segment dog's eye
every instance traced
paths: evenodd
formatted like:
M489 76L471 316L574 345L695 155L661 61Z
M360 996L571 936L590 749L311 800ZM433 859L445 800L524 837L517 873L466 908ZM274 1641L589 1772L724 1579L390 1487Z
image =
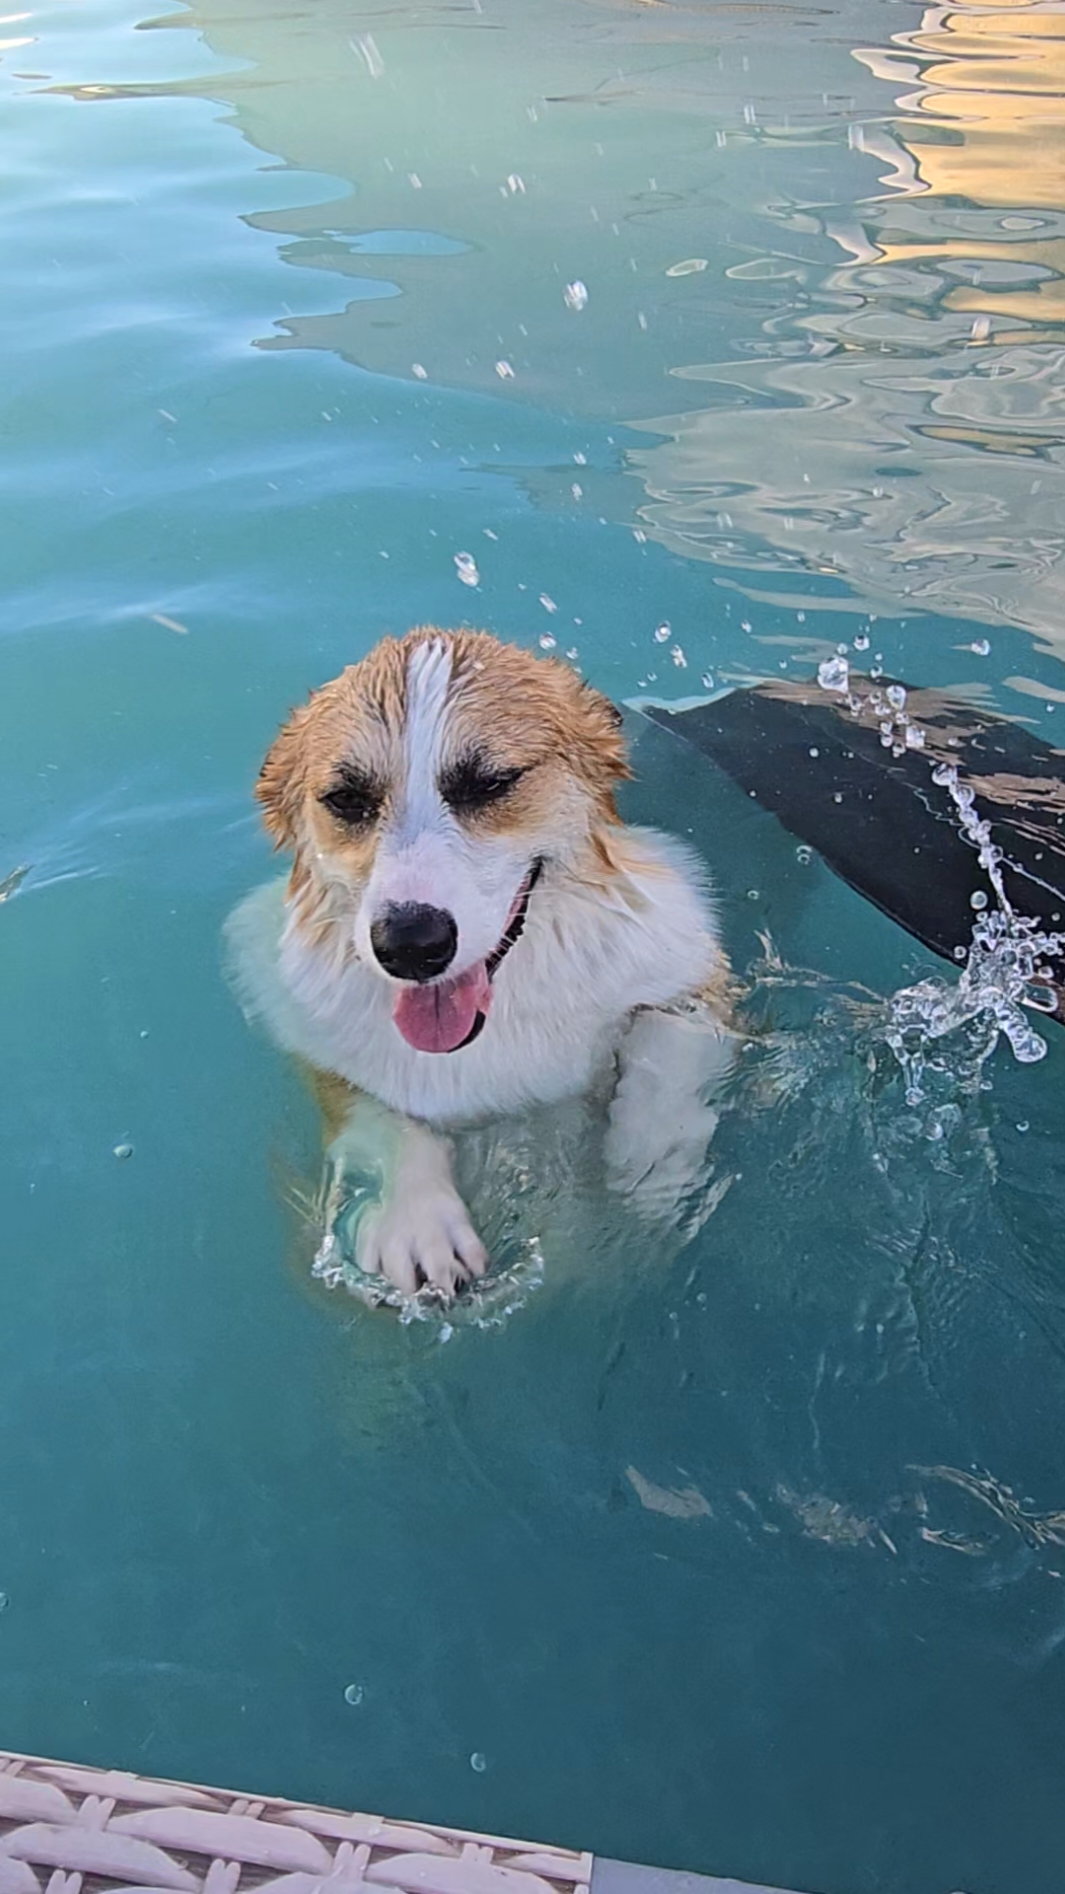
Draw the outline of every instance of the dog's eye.
M321 802L337 819L352 828L363 827L374 821L380 812L381 796L378 786L369 778L352 769L342 771L332 787L320 797Z
M492 766L483 758L472 757L461 760L444 772L440 782L440 792L451 808L457 812L472 813L502 800L526 772L520 768L499 769Z

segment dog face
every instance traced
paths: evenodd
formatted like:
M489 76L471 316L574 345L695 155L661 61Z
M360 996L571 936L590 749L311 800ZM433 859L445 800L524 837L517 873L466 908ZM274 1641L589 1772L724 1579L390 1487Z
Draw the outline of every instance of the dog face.
M319 691L291 717L266 758L256 791L277 844L294 848L293 892L298 919L312 932L325 921L346 931L346 949L396 988L393 1016L400 1033L420 1051L454 1051L476 1037L489 1011L492 972L520 924L541 864L572 858L605 823L617 822L613 789L627 769L618 716L611 705L557 660L541 660L484 634L421 629L384 643Z

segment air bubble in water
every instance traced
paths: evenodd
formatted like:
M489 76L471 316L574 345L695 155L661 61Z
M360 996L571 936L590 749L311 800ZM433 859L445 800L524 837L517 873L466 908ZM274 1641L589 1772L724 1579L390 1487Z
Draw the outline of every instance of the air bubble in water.
M820 663L818 670L818 683L822 689L833 692L846 693L849 687L849 667L845 657L837 655Z
M555 649L557 644L556 638L550 633L542 633L538 640L539 646L546 651Z
M925 731L920 726L912 724L905 729L905 746L912 749L923 749L925 745Z
M990 641L986 638L981 638L976 640L972 641L969 648L974 654L985 657L989 655L991 650Z
M558 609L557 604L551 597L545 593L539 594L539 601L544 609L553 615Z
M484 1773L487 1768L487 1758L482 1752L473 1752L469 1759L471 1769L478 1773Z
M751 621L745 619L741 621L741 630L745 633L749 634L752 630L752 626Z
M500 359L495 364L495 371L498 377L503 380L514 378L514 371L512 366L506 359Z
M427 380L427 372L424 366L420 363L412 363L412 374L419 380Z
M715 680L712 671L707 671L702 674L701 683L706 690L711 691L715 688Z
M343 1691L344 1700L349 1706L356 1707L363 1703L364 1693L364 1688L362 1684L356 1683L350 1683Z
M813 858L813 850L809 845L803 844L798 844L795 850L795 856L798 863L804 866L809 865Z
M678 668L687 668L687 663L686 656L682 648L679 644L675 644L671 649L671 656L674 663Z
M588 292L585 284L581 280L576 280L566 285L564 291L564 299L568 308L575 312L582 312L588 303Z
M985 891L981 890L975 890L970 897L970 904L973 909L979 911L985 909L988 904L988 897Z
M665 643L671 638L671 627L668 620L659 624L654 631L654 641L660 644Z
M506 185L508 192L512 195L525 194L526 188L522 177L518 174L510 174L506 181Z
M113 1149L113 1154L116 1159L123 1160L130 1158L133 1154L134 1146L130 1143L119 1143Z
M870 639L867 633L857 633L853 640L853 647L856 651L863 652L869 649L870 645Z
M457 576L462 583L470 587L475 587L479 586L480 576L477 566L472 554L465 552L459 552L454 555L454 563Z
M885 693L888 704L896 711L902 711L905 707L907 696L906 688L897 684L889 685Z

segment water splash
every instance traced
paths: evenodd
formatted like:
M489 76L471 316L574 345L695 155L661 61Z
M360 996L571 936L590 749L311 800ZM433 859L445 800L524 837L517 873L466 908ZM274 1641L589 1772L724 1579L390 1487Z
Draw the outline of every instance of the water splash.
M325 1181L321 1203L313 1207L313 1219L322 1231L310 1273L329 1290L342 1288L372 1309L393 1309L403 1327L419 1322L435 1326L442 1344L461 1326L487 1330L502 1327L543 1283L545 1263L537 1237L504 1241L499 1262L482 1278L468 1285L459 1297L450 1299L428 1284L410 1296L382 1277L362 1270L355 1260L354 1232L360 1215L375 1195L374 1180L335 1173Z
M972 846L990 887L993 903L979 890L972 899L976 915L968 948L960 944L956 955L963 964L956 985L935 975L893 994L883 1036L903 1071L907 1104L913 1109L927 1103L930 1081L934 1092L975 1090L980 1084L982 1070L1003 1035L1019 1063L1036 1063L1046 1055L1047 1045L1028 1017L1028 1011L1054 1012L1050 962L1065 950L1065 933L1046 932L1034 918L1018 914L1008 898L1003 877L1003 852L992 839L990 822L979 815L974 791L960 780L957 764L938 761L930 771L933 785L946 789L954 805L964 839ZM906 688L896 683L863 697L852 690L847 660L837 656L820 665L817 679L824 690L844 697L853 716L871 710L878 718L881 744L899 758L908 749L924 750L927 733L908 714ZM945 1135L952 1123L948 1097L931 1119L929 1136ZM955 1040L949 1061L939 1048L949 1037Z
M977 852L978 860L989 881L995 905L973 899L977 915L965 961L955 987L934 976L894 994L885 1036L904 1073L907 1103L915 1106L923 1103L931 1049L947 1036L968 1028L967 1072L957 1076L975 1078L1003 1035L1019 1063L1036 1063L1045 1056L1048 1047L1023 1009L1052 1012L1055 1004L1047 962L1065 950L1065 934L1045 932L1035 919L1016 913L1007 895L1003 877L1003 854L991 837L990 823L979 816L972 788L960 782L957 765L940 763L932 771L932 782L947 789L957 811L962 833Z

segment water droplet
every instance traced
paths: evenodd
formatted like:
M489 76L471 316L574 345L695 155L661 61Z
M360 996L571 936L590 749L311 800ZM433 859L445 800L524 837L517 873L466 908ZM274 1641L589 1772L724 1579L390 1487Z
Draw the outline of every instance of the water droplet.
M475 561L471 553L465 552L459 552L454 555L454 563L457 577L464 584L471 587L478 587L480 575Z
M132 1143L121 1143L113 1147L113 1154L116 1159L123 1160L130 1158L133 1154L134 1148Z
M486 1756L480 1752L473 1752L469 1759L471 1769L478 1773L484 1773L488 1766Z
M845 694L849 687L849 669L846 657L838 655L822 662L818 668L818 683L823 690Z
M350 1683L344 1690L343 1694L344 1700L349 1706L356 1707L362 1704L364 1697L364 1686L359 1683Z
M582 312L588 303L588 291L586 286L581 280L576 280L566 285L564 291L564 299L568 308L575 312Z
M376 79L382 76L385 70L384 63L373 37L366 33L349 40L349 45L362 59L371 77Z
M816 759L821 755L818 747L815 746L810 748L808 753L810 757Z

